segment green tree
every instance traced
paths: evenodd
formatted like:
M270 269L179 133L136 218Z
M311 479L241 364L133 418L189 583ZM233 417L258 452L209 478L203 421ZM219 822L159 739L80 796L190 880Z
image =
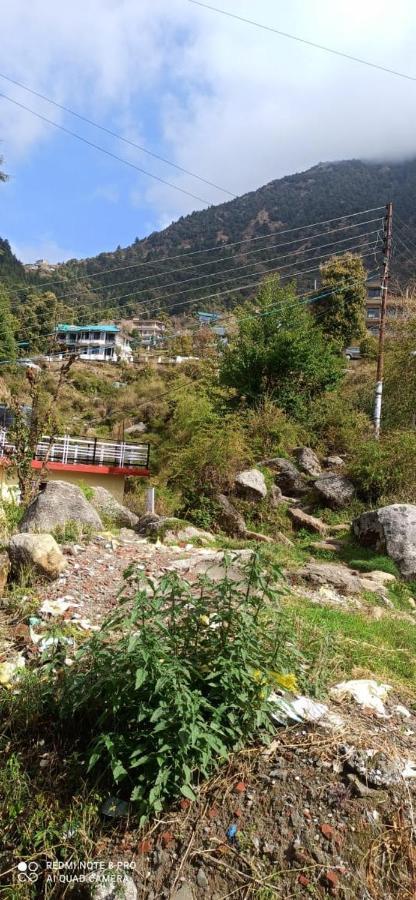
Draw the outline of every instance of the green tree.
M338 340L344 348L364 333L365 323L366 280L367 276L361 257L348 252L341 256L333 257L320 266L322 290L331 289L332 293L315 304L322 330L332 338Z
M6 173L0 168L0 182L4 182L8 180L8 177ZM0 157L0 167L1 167L4 161L3 157L1 155Z
M296 297L294 284L281 287L278 275L263 281L254 304L248 304L237 312L237 334L224 353L220 374L222 384L235 389L239 397L244 397L249 404L257 403L262 397L267 396L276 401L281 408L296 415L302 415L311 401L326 390L335 386L341 377L342 361L336 345L325 338L307 306Z
M16 343L14 333L15 327L15 323L11 314L8 298L5 292L0 289L0 360L4 361L9 359L13 360L16 355Z

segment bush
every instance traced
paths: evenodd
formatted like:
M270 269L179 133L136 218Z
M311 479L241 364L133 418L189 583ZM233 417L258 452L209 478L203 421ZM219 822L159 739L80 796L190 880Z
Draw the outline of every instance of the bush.
M341 394L330 392L315 401L309 409L305 424L309 432L309 439L312 446L317 446L326 451L334 453L350 453L370 432L370 422L365 414L356 410L350 401Z
M349 473L355 484L360 497L364 500L374 504L382 502L416 502L416 432L404 432L393 432L383 436L378 442L374 439L357 444L354 451L349 469Z
M255 458L260 459L291 452L294 448L303 442L303 432L300 426L288 417L272 399L266 397L255 407L247 410L246 414L242 413L244 426L249 444Z
M201 493L208 496L213 496L219 491L231 489L236 475L252 457L251 452L237 417L230 416L222 418L214 416L209 424L203 425L195 430L187 443L173 454L170 469L170 482L182 490L186 502L188 497Z
M259 555L255 556L240 585L227 576L229 561L225 560L225 576L215 584L205 576L194 586L171 573L163 578L155 590L153 582L132 569L128 577L137 587L130 612L123 604L79 652L74 666L59 673L59 685L48 713L62 734L88 759L88 771L95 770L102 783L117 789L117 795L131 800L142 819L161 810L167 802L181 794L192 800L198 776L207 776L232 752L258 735L272 730L267 697L271 686L293 671L295 652L290 639L292 630L277 604L280 572L275 568L265 577ZM54 693L48 690L49 703Z

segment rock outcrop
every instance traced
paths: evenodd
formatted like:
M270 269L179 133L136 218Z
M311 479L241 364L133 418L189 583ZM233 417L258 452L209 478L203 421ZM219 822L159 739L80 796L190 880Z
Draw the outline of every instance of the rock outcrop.
M319 459L314 451L309 447L300 447L295 450L295 455L300 469L308 475L314 477L321 475L322 470Z
M386 554L395 561L403 577L409 579L416 578L416 505L408 504L394 504L364 513L353 521L352 530L355 537L360 544L371 548L376 552Z
M132 512L125 506L119 503L109 491L99 486L94 489L93 495L90 501L95 510L102 516L110 520L115 525L119 527L124 527L134 529L140 518Z
M307 491L307 482L305 477L292 462L284 458L273 458L264 461L264 465L271 469L274 473L276 483L285 495L296 497L301 496Z
M28 573L32 573L42 578L53 579L57 578L66 568L67 562L59 546L51 534L37 534L21 533L12 537L8 545L8 553L11 565L12 575L17 576Z
M301 509L295 508L288 508L288 514L295 528L300 529L304 528L308 530L321 535L325 535L328 531L328 527L322 520L310 515Z
M314 488L319 498L325 505L335 509L347 506L355 498L355 488L351 481L343 475L331 474L325 474L317 478L314 484Z
M265 479L263 474L258 468L252 468L238 473L235 479L235 484L236 490L239 495L248 499L257 500L263 500L267 495L267 488Z
M215 497L219 508L217 519L219 526L229 535L237 537L242 537L246 536L247 528L243 517L224 494L220 494Z
M26 511L20 524L20 532L31 532L50 533L60 526L64 526L71 521L81 526L86 526L97 532L103 529L102 522L98 513L88 501L79 487L73 484L59 481L50 481L42 485L39 493L31 503Z

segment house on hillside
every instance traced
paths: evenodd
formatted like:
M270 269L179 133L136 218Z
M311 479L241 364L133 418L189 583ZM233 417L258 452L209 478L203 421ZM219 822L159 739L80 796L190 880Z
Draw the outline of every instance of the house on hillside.
M380 327L381 315L382 287L380 279L373 279L367 283L366 316L366 328L373 335L378 336ZM393 320L405 316L408 305L408 297L393 293L389 288L387 297L386 314L386 320Z
M212 312L198 311L197 316L198 320L201 325L212 325L220 319L220 314L216 312Z
M75 351L81 360L99 362L131 362L133 358L132 349L128 338L116 324L102 324L81 326L62 324L57 324L56 333L59 347L62 352Z
M131 320L132 330L132 334L142 348L150 348L160 346L164 341L166 330L166 325L163 321L154 319L146 320L135 318Z

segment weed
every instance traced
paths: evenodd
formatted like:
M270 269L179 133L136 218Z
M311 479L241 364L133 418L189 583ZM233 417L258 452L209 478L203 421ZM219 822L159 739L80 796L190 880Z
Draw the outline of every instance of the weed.
M74 520L69 520L63 525L57 525L53 531L53 535L56 541L61 544L68 543L72 543L81 540L87 541L91 539L93 534L93 530L91 526L82 523Z

